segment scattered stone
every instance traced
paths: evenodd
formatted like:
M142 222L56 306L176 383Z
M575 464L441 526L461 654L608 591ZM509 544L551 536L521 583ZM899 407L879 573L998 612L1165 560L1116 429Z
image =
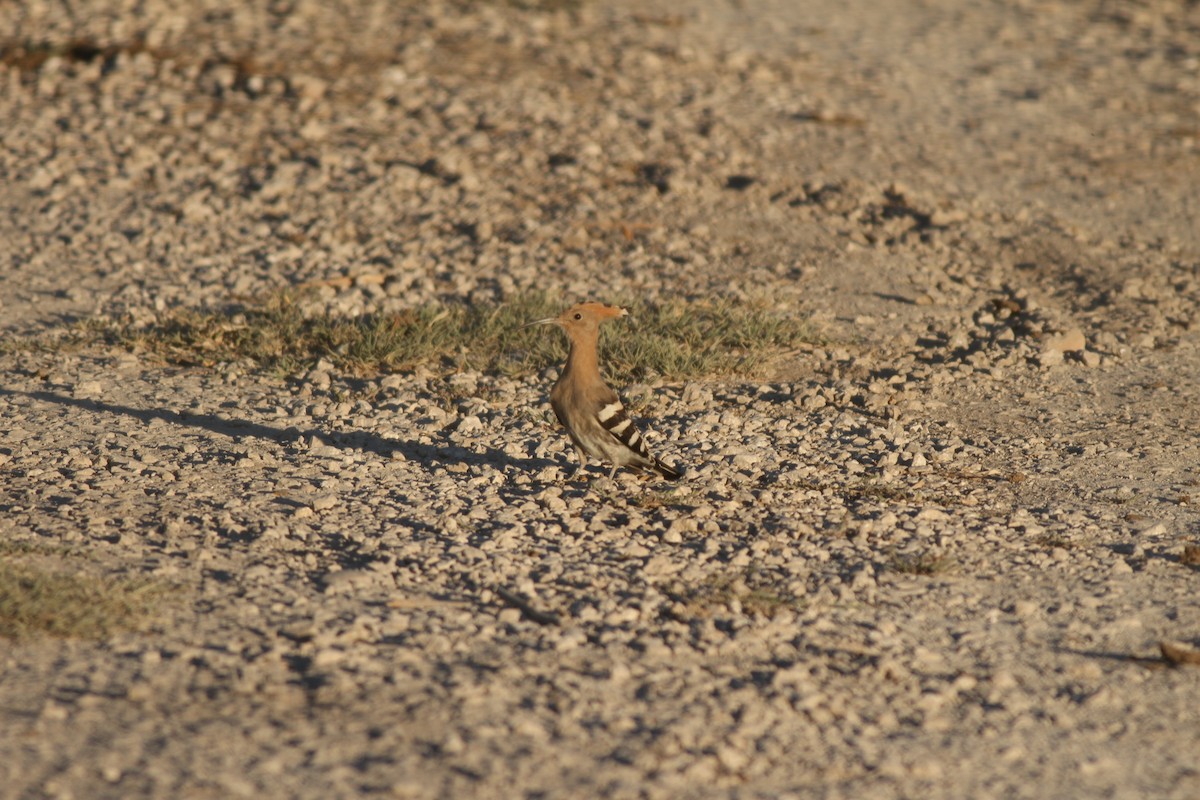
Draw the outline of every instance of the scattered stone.
M349 569L328 573L322 580L325 594L340 594L354 592L372 587L380 584L382 576L378 573L370 570Z
M1188 783L1197 718L1189 673L1154 673L1106 656L1140 650L1197 613L1192 539L1195 447L1194 321L1200 300L1186 180L1160 180L1192 147L1183 112L1195 94L1188 23L1177 2L1101 15L1065 3L1052 14L1013 15L1000 4L970 4L960 26L930 25L926 5L907 3L853 19L832 6L818 36L791 3L744 15L707 0L681 11L589 3L282 3L140 3L136 21L111 0L96 0L80 15L37 1L3 17L0 255L0 466L4 480L0 570L41 569L151 602L137 628L63 640L41 633L0 644L5 790L15 796L523 796L557 791L608 796L953 796L956 786L1021 797L1057 787L1124 797ZM642 377L625 400L654 425L654 446L690 468L678 485L592 467L572 482L573 452L545 403L558 369L527 369L545 355L517 328L482 333L505 350L503 367L483 375L476 339L430 363L358 372L336 325L370 320L386 348L390 321L432 301L454 308L514 300L534 288L555 297L742 302L810 321L814 340L744 375ZM279 302L328 338L315 366L263 333L251 308L286 285L299 290ZM1086 197L1062 142L1038 132L1082 129L1098 129ZM605 338L614 371L639 329L621 322ZM912 31L950 60L942 70L913 59ZM1040 65L1070 62L1070 86L1049 89ZM195 314L212 322L193 332L171 327ZM920 115L950 98L962 115ZM1045 59L1006 57L1015 40ZM948 176L930 172L931 141ZM878 176L915 175L907 188Z
M1042 342L1042 352L1056 352L1060 353L1082 351L1086 345L1086 341L1082 331L1076 328L1060 334L1045 337Z
M325 511L333 508L339 504L338 495L330 493L313 498L310 504L311 509L318 512Z
M1139 530L1137 534L1139 538L1148 539L1153 539L1167 535L1167 527L1161 522L1156 522Z
M1043 367L1051 367L1061 365L1064 361L1064 355L1062 350L1058 349L1045 349L1037 357L1038 364Z

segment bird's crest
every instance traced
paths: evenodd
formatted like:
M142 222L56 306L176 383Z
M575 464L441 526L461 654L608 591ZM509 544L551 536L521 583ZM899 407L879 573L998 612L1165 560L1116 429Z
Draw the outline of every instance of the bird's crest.
M628 315L627 310L621 307L611 306L595 302L590 302L571 307L564 312L564 316L567 316L573 319L575 313L583 313L592 315L599 321L603 321Z
M628 312L623 308L611 306L596 302L588 302L575 305L563 311L560 315L539 320L530 323L525 327L542 324L556 324L568 329L597 325L611 319L628 316Z

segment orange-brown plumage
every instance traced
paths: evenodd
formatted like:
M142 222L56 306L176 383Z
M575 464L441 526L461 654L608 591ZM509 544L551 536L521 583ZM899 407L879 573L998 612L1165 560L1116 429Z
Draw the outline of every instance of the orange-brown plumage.
M609 320L628 315L625 309L593 302L572 306L557 316L537 321L529 324L555 324L562 328L570 340L570 350L562 372L551 392L551 404L557 417L569 434L581 459L577 473L583 469L588 455L612 463L610 478L621 465L643 471L652 470L671 480L680 479L681 472L664 464L649 453L640 433L629 418L617 394L605 384L598 363L599 326Z

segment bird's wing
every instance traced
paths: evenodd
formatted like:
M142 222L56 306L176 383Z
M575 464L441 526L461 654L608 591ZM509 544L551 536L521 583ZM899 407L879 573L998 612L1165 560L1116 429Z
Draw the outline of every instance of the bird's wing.
M620 400L614 395L612 401L600 407L597 413L597 419L605 430L640 458L644 462L633 466L655 470L663 477L669 480L679 480L683 473L678 469L665 464L650 454L640 433L634 425Z
M637 455L652 463L654 460L648 451L641 433L633 423L620 399L611 392L595 404L596 419L605 430Z

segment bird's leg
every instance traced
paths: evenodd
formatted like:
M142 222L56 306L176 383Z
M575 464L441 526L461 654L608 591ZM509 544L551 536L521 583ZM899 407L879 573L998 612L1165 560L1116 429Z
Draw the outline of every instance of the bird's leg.
M610 471L609 478L610 482L615 479L615 474L619 466L615 463Z
M575 470L570 477L569 481L573 482L584 476L587 460L586 454L581 448L577 447L575 448L579 458L579 463Z

